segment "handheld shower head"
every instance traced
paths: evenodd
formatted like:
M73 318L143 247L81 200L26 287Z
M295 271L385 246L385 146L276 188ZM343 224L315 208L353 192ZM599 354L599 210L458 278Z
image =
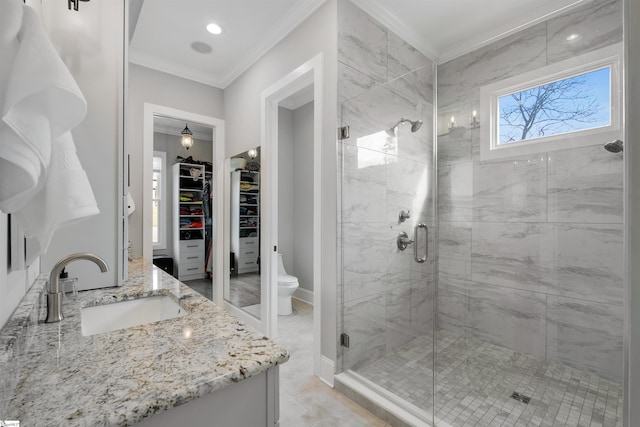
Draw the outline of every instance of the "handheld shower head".
M422 120L418 120L410 123L412 123L411 130L411 132L415 132L419 130L423 123L423 121Z

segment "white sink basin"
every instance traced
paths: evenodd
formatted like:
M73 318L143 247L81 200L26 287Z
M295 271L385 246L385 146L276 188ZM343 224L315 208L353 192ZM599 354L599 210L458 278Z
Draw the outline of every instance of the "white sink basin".
M161 321L183 316L187 314L185 310L169 296L163 295L142 298L109 304L81 308L81 323L83 336L88 336L131 327L149 323Z

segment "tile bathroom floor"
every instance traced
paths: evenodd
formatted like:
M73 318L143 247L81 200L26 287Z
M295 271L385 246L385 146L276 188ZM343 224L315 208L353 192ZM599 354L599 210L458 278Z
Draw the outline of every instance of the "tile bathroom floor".
M198 279L187 281L183 281L183 283L203 296L210 300L213 300L213 296L212 279L208 278L203 279Z
M280 427L361 427L369 426L380 427L388 425L348 398L325 384L313 375L313 307L306 303L292 298L294 311L292 315L278 317L278 326L279 336L274 340L290 352L290 360L280 367Z
M230 277L230 291L229 300L238 307L243 307L255 305L260 303L260 277L259 273L250 273ZM212 301L212 281L209 277L204 279L199 279L182 282Z
M290 352L290 360L280 367L280 427L388 427L387 424L340 393L334 390L313 375L313 306L293 298L293 313L288 316L278 316L279 337L275 340ZM206 279L183 282L209 299L212 300L211 281Z
M514 352L502 347L439 329L436 368L437 379L436 390L436 418L454 426L518 427L523 426L584 426L615 427L622 426L622 389L620 384L587 371L581 370L556 362L550 362L534 356ZM370 364L356 370L361 375L420 408L431 410L433 387L433 340L427 336L421 336ZM531 398L529 404L525 404L510 397L514 391Z
M261 297L260 292L261 278L260 273L248 273L230 277L229 289L230 293L229 298L233 304L239 307L244 307L259 304Z

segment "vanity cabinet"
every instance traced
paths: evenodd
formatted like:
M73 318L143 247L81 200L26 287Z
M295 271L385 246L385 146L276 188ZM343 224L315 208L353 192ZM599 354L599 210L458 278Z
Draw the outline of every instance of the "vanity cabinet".
M188 280L205 278L205 216L203 199L205 178L205 167L201 165L185 163L178 163L173 166L173 221L172 225L174 261L177 272L176 276L180 281Z
M268 427L279 427L280 412L279 401L279 368L276 366L239 382L157 414L135 425L141 427L163 427L186 426L200 427L217 426Z
M260 172L238 170L231 173L231 251L235 257L236 272L239 274L259 272L259 265L260 191Z

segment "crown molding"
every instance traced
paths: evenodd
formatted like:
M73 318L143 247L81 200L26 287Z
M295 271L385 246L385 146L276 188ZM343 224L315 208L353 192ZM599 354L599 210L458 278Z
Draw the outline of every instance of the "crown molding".
M175 76L218 88L223 89L222 81L211 75L205 72L200 72L199 70L181 66L180 63L170 62L141 52L130 50L129 55L129 62L138 65Z
M550 19L592 2L594 0L576 0L576 1L560 9L537 18L515 27L506 30L496 35L492 35L489 31L479 35L475 38L482 41L478 42L473 40L455 45L447 49L439 55L439 59L438 63L441 64L449 61L481 48L499 40L536 25Z
M382 6L375 1L367 0L350 0L357 6L410 44L430 59L437 63L439 59L439 53L423 36L386 8Z
M256 62L303 22L319 8L326 0L300 0L280 21L273 29L267 37L263 39L261 43L225 75L220 78L222 84L222 88L225 88L240 76Z
M576 8L592 2L594 0L578 0L558 10L513 28L506 29L497 35L489 31L479 35L472 40L449 47L441 52L431 44L418 32L408 25L391 11L384 7L374 0L350 0L356 5L420 51L437 64L444 63L518 32Z
M221 89L225 88L241 75L319 8L327 0L300 0L280 21L262 41L228 72L222 75L212 75L211 73L185 67L179 63L167 61L132 49L129 53L129 62L142 66Z

